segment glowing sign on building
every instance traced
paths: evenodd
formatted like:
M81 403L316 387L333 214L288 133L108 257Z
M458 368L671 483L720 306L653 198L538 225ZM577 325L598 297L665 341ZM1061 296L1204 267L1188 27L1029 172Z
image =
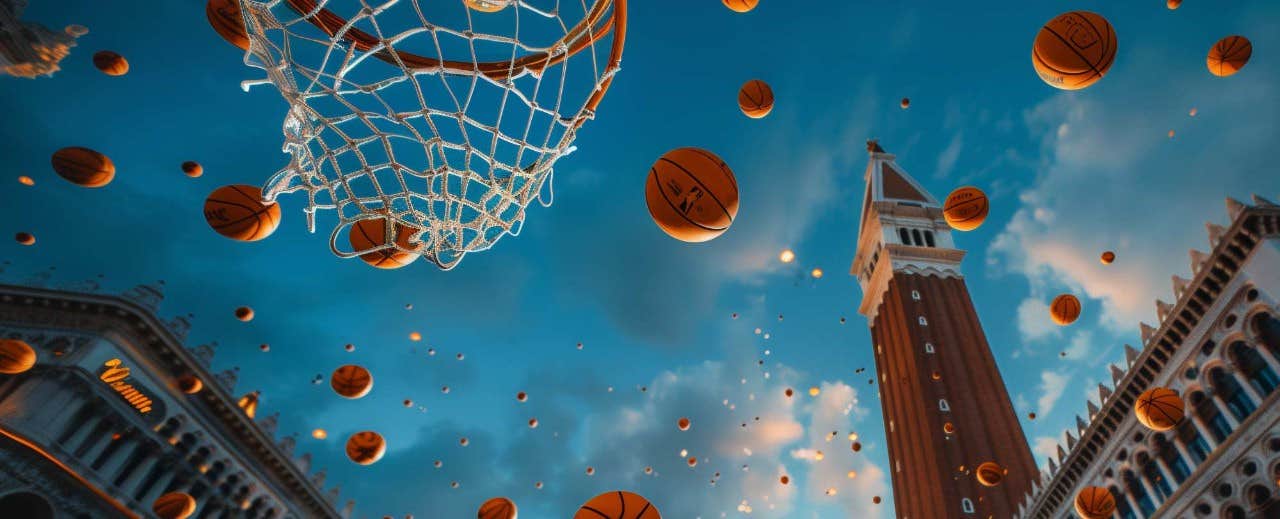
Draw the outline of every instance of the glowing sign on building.
M133 386L124 381L130 376L130 369L121 365L121 359L111 359L104 363L104 369L100 375L100 380L110 387L141 414L149 413L152 409L153 402L149 397Z

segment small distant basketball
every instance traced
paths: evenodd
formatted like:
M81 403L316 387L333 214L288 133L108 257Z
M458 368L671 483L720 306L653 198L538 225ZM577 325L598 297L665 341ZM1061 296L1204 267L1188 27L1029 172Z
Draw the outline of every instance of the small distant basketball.
M253 309L246 306L242 306L235 309L234 314L237 319L243 322L247 322L251 321L255 317L255 313Z
M1095 13L1083 11L1074 11L1059 15L1044 25L1035 38L1032 56L1034 68L1044 82L1056 88L1067 90L1083 89L1099 81L1109 70L1114 62L1118 44L1115 30L1106 19Z
M186 519L196 512L197 504L193 496L180 492L172 492L161 496L154 501L152 506L152 510L156 515L162 519Z
M513 4L514 0L463 0L466 6L479 12L490 13L498 12Z
M195 394L199 392L203 389L203 382L197 377L193 375L184 375L178 379L177 384L178 389L184 393L189 394Z
M355 252L370 251L360 255L361 259L368 264L379 269L396 269L407 265L418 259L418 255L405 249L413 250L417 248L410 241L414 233L413 229L395 222L391 222L392 229L387 228L388 220L384 218L359 220L351 226L349 233L349 241ZM394 232L394 245L386 245L391 241L389 235Z
M642 496L630 492L620 491L615 491L601 494L584 503L572 519L661 519L661 515L655 506Z
M1232 76L1241 70L1247 63L1251 57L1253 48L1250 40L1243 36L1234 35L1223 38L1212 46L1207 56L1207 65L1211 73L1220 77Z
M17 232L15 235L15 241L20 244L26 246L30 246L35 244L36 240L33 234L26 232Z
M182 163L181 168L185 175L192 178L196 178L202 176L203 172L203 167L199 163L192 161L186 161Z
M1138 398L1134 406L1135 415L1139 422L1150 429L1157 431L1167 431L1175 427L1182 419L1184 415L1184 404L1177 392L1171 389L1162 387L1156 387L1143 392Z
M954 424L951 422L945 422L943 425L943 430L945 434L952 434L956 431Z
M713 153L703 149L687 147L673 150L665 154L652 166L646 182L645 195L647 205L654 222L671 237L687 242L705 242L723 234L730 226L738 214L739 196L736 179L727 164Z
M774 94L770 86L762 80L754 79L742 84L738 96L738 103L743 113L750 118L757 119L767 116L774 107Z
M1053 299L1050 304L1050 315L1053 322L1061 326L1066 326L1072 324L1077 320L1081 313L1082 306L1077 297L1071 294L1060 294Z
M484 502L479 508L477 514L477 519L517 519L517 507L513 501L505 497L495 497Z
M956 189L949 194L944 203L943 215L947 223L954 229L960 231L973 231L982 225L989 213L989 204L986 194L980 189L970 186L964 186Z
M1007 472L1005 468L994 462L984 462L977 467L974 471L975 477L980 484L987 487L993 487L1000 484Z
M900 107L905 110L909 108L911 102L909 98L905 97L901 99L900 103Z
M224 39L233 45L243 50L248 50L250 45L244 20L242 16L238 0L209 0L206 5L206 16L211 27Z
M1112 517L1116 507L1115 497L1104 487L1090 486L1082 489L1076 496L1074 502L1075 511L1081 519L1106 519Z
M750 11L758 5L759 0L722 0L723 4L730 9L739 13L745 13Z
M678 429L681 431L687 431L691 428L691 423L690 419L685 417L680 417L677 422Z
M370 465L377 462L386 454L386 440L378 433L371 431L364 431L353 434L348 440L345 447L346 454L350 460L359 465Z
M129 65L126 59L118 53L112 51L104 50L94 54L92 58L95 67L100 71L109 76L124 76L129 70Z
M212 192L207 198L204 205L204 216L210 227L223 236L234 240L250 242L263 239L271 235L279 225L282 211L277 203L263 203L260 189L254 186L233 184L221 187Z
M1106 251L1101 254L1100 258L1100 262L1105 265L1108 265L1114 262L1116 258L1116 254L1112 251Z
M1181 4L1183 0L1167 0L1166 5L1169 10L1176 10Z
M0 374L11 375L21 374L31 369L36 364L37 355L34 349L24 341L16 339L0 339Z
M31 177L24 175L18 177L18 182L25 186L34 186L35 182Z
M104 186L110 183L115 176L116 170L114 163L106 156L94 150L82 147L67 147L59 150L52 155L51 163L54 170L61 177L74 184L84 187L95 188Z
M331 386L338 395L350 399L357 399L366 395L371 391L373 383L371 374L366 368L356 365L345 365L335 369L331 376Z

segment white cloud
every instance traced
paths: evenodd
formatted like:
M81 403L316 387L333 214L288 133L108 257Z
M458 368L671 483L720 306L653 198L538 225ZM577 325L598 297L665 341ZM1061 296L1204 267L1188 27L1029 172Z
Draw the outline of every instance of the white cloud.
M1062 395L1071 377L1066 375L1051 371L1045 371L1041 373L1041 381L1038 388L1043 394L1037 401L1038 413L1041 416L1048 416L1048 415Z
M1033 297L1022 300L1017 309L1017 326L1023 341L1032 342L1058 335L1059 327L1050 320L1048 306L1042 299Z
M1067 360L1077 360L1086 359L1090 354L1092 350L1092 344L1094 335L1091 331L1083 330L1074 335L1063 352Z
M1047 436L1039 436L1034 439L1032 451L1035 454L1047 460L1056 456L1056 450L1059 443L1055 438Z
M963 133L957 133L939 155L937 163L937 169L935 174L935 178L945 178L951 173L958 159L963 146Z

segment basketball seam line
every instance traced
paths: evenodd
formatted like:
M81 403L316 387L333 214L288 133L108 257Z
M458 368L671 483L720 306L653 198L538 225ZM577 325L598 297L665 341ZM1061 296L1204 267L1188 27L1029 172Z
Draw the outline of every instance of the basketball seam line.
M1045 25L1044 29L1061 41L1073 53L1085 63L1089 65L1090 69L1097 75L1101 76L1101 74L1091 61L1082 55L1079 51L1075 49L1073 45L1051 28Z
M697 153L698 153L718 164L721 170L725 173L727 178L736 191L738 187L736 179L727 165L723 160L707 151L700 148L688 148Z
M693 225L702 229L710 231L723 231L729 227L719 228L710 227L694 221L684 214L676 209L675 205L662 188L661 184L657 179L656 170L655 173L650 177L657 186L657 189L660 195L672 210L684 220Z

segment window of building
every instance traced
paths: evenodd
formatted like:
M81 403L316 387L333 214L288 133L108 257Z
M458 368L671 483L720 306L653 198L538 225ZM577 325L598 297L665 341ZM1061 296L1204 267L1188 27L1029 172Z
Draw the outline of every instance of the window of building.
M899 236L902 244L910 245L910 238L909 231L905 228L898 228Z
M877 354L883 354L883 350L881 345L878 344L876 348L877 352Z
M914 244L918 246L924 246L924 241L922 237L921 233L919 229L912 229L912 235L914 239Z
M911 294L912 299L916 301L920 301L921 300L921 296L918 290L913 290L912 289Z
M944 412L949 412L950 408L948 402L944 399L939 399L939 409Z
M1214 392L1225 401L1229 410L1239 421L1244 421L1257 407L1243 390L1235 378L1220 367L1213 369L1210 373L1210 383Z
M1215 403L1202 392L1197 391L1191 394L1188 400L1194 407L1195 413L1207 426L1210 434L1216 442L1220 443L1230 434L1232 429L1229 424L1219 411Z
M895 421L891 420L889 422L889 429L891 433L895 432L895 427L894 422Z
M969 514L975 513L974 506L972 502L969 498L962 498L961 503L962 512Z
M1268 364L1256 348L1249 347L1242 341L1235 341L1228 348L1228 354L1236 368L1247 380L1250 385L1262 395L1267 396L1280 385L1280 378Z
M918 316L918 321L919 325L924 326L928 326L928 324L927 320L924 316L920 316L919 318Z
M1162 477L1157 464L1155 460L1148 458L1144 455L1141 467L1143 474L1155 493L1155 498L1157 502L1164 502L1172 494L1173 490L1169 481Z
M930 343L925 343L924 349L926 353L931 354L935 353L935 349L933 345Z
M934 236L932 231L925 231L924 234L926 246L931 247L936 247Z

